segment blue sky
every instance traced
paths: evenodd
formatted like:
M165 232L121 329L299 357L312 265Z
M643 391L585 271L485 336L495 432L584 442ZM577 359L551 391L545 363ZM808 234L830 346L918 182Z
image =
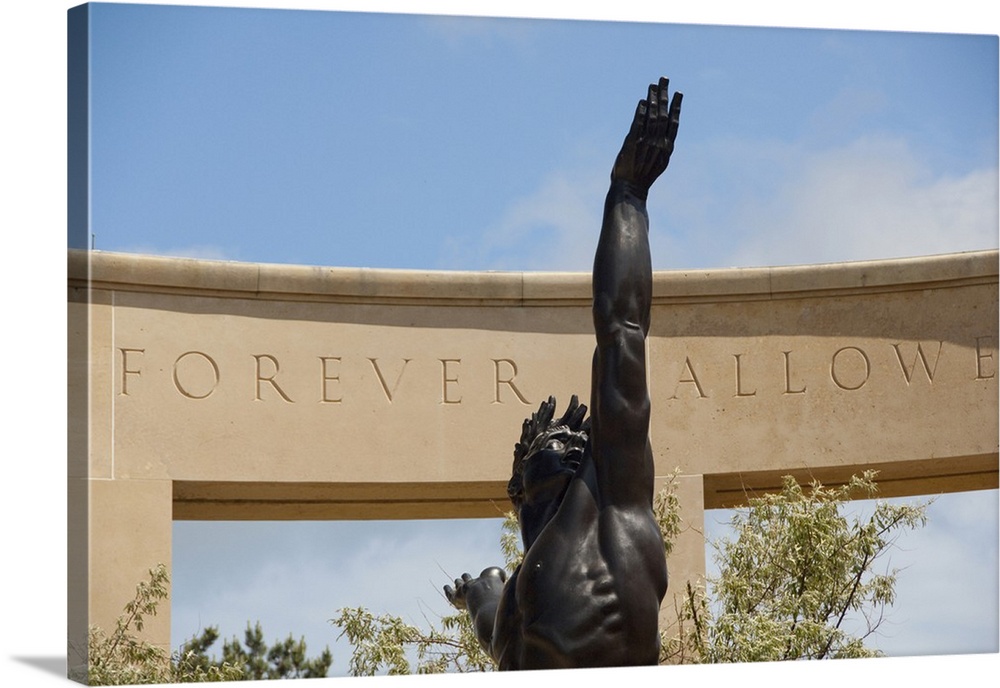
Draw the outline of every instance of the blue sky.
M252 261L405 268L537 270L588 270L609 167L638 98L662 72L686 95L677 166L651 201L655 267L660 269L820 262L924 254L995 246L996 128L996 39L984 37L531 20L425 17L319 12L96 5L92 24L92 228L96 248Z
M621 3L615 18L685 19L688 25L424 17L139 6L97 6L92 26L92 232L96 249L247 261L430 269L587 270L610 166L644 86L664 73L685 96L681 131L671 168L650 195L653 259L656 269L793 264L930 254L997 247L997 37L695 26L711 22L800 23L771 6L752 16L737 8L718 16L680 7L668 18ZM292 632L319 649L337 634L326 622L340 605L361 604L417 617L444 611L438 589L450 577L495 561L497 523L463 525L326 524L288 532L286 524L175 526L174 643L210 622L231 636L258 617L270 639ZM883 648L898 653L997 650L997 494L993 492L940 497L926 529L901 541L892 563L907 566ZM11 147L20 153L9 197L15 246L29 255L54 256L56 288L61 282L62 235L30 230L39 215L54 228L63 225L61 189L65 146L62 46L67 2L5 23L5 55L18 106L10 116ZM955 3L959 21L909 10L906 18L876 14L820 15L819 25L998 32ZM52 404L27 365L8 378L26 410ZM41 354L33 341L12 341L7 360L61 360L59 334ZM47 595L28 571L14 585L29 600ZM66 446L44 428L30 434L56 457ZM562 15L540 2L491 11ZM32 465L23 485L62 470L60 460L53 469ZM284 5L359 9L361 4L304 2ZM32 504L59 502L62 491L31 496ZM393 555L410 564L403 587ZM50 388L60 390L64 379L55 365ZM57 309L66 296L57 288L52 302ZM53 535L65 535L56 511ZM257 549L272 557L246 558ZM347 655L334 649L341 669Z
M644 87L663 71L686 96L678 156L683 161L651 201L655 267L661 269L798 263L891 257L980 248L995 245L996 129L996 39L984 37L655 25L651 24L392 16L317 12L96 6L92 58L93 231L96 248L267 262L440 269L588 269L610 161Z

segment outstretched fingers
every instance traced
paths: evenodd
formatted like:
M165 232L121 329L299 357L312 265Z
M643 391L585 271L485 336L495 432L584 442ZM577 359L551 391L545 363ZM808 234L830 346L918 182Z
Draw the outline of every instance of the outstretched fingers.
M661 77L659 84L649 84L647 95L647 111L641 159L647 174L658 166L660 142L665 134L664 117L664 104L667 97L665 87L666 79Z
M463 573L462 577L454 580L455 587L447 586L449 585L444 586L450 597L455 593L462 590L464 586L472 580L471 574Z
M640 100L637 105L630 131L627 138L633 141L637 141L642 135L645 125L647 114L647 104L645 100Z
M650 108L651 112L650 117L649 133L650 143L659 147L664 140L670 141L669 133L672 111L675 103L671 101L669 94L669 80L662 76L657 84L651 84L649 88L651 103Z
M658 82L650 84L645 98L637 104L631 127L612 169L612 179L631 182L639 194L644 197L649 187L668 166L678 129L682 94L674 93L672 99L669 90L669 79L660 76Z
M658 93L656 84L650 84L649 86L646 100L647 104L645 123L646 137L655 136L655 131L659 117L659 104Z
M672 153L679 125L679 119L683 95L676 91L671 99L669 92L669 80L662 76L656 86L656 100L655 117L651 118L647 133L648 139L647 160L651 166L657 169L657 175L665 169ZM649 89L653 91L653 84Z
M548 427L554 416L556 401L555 396L550 396L546 402L544 402L540 405L537 417L538 428L543 430Z
M670 103L669 94L669 80L665 77L660 77L658 84L657 100L659 108L658 118L663 121L667 121L669 114L668 104Z
M565 426L574 431L578 430L582 422L586 415L587 409L586 405L580 404L578 396L573 394L566 411L558 422L559 425Z
M667 117L668 125L666 136L667 140L673 143L676 137L679 125L679 121L683 96L682 92L675 92L672 99Z
M463 573L462 577L454 580L455 586L445 585L444 590L447 600L454 606L458 608L465 608L465 603L466 589L469 582L473 580L472 576L467 573Z

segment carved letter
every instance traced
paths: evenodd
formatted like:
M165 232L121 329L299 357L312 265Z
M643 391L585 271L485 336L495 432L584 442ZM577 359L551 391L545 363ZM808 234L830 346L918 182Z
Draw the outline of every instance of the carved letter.
M493 403L503 403L500 398L500 384L507 384L511 390L522 404L528 405L529 403L514 384L513 381L517 374L517 367L515 362L510 359L493 359L495 370L495 398ZM510 365L511 371L507 379L501 379L500 368L501 362Z
M330 398L328 395L328 387L327 383L331 381L340 382L339 374L334 376L329 375L327 369L327 361L336 361L338 364L342 359L339 357L319 357L321 362L321 403L341 403L343 398Z
M741 367L741 362L740 358L742 354L734 354L736 366L736 397L752 397L756 395L756 390L749 392L742 392Z
M206 398L212 394L218 385L220 378L219 369L215 361L205 353L197 351L189 351L179 356L175 361L173 367L173 380L175 387L183 396L193 399L202 399ZM210 364L214 379L207 391L202 394L196 394L191 392L180 382L179 367L182 360L189 356L199 356L205 360Z
M975 379L980 380L992 379L995 375L995 370L987 375L984 373L983 366L983 361L986 359L993 359L993 354L984 354L982 348L982 340L991 339L994 337L988 335L986 336L976 337L976 364L977 374Z
M256 388L256 393L255 400L262 400L260 393L261 387L260 382L268 382L286 402L294 403L278 385L274 379L275 375L279 372L279 365L277 359L270 355L265 354L254 355L256 366L256 378L255 382ZM274 372L268 377L261 377L261 359L269 359L274 368Z
M803 394L807 391L805 385L800 389L795 390L791 389L790 382L791 375L790 374L790 357L791 351L783 351L785 372L785 388L783 394Z
M122 374L120 395L128 395L127 384L127 375L132 374L137 375L141 375L140 370L129 370L127 363L127 353L136 353L143 354L145 349L138 349L120 348L122 356Z
M847 391L854 391L860 389L868 381L871 370L871 366L870 361L865 352L859 348L855 347L843 347L835 352L832 357L830 370L831 378L838 387ZM853 350L860 354L865 366L865 372L864 376L859 383L853 386L849 386L842 383L836 372L836 366L839 355L846 351Z
M377 375L381 387L388 401L392 404L393 396L398 386L406 366L412 359L403 359L403 364L397 376L394 384L391 390L390 390L378 365L376 358L369 358L370 361Z
M673 396L669 399L677 399L677 389L681 383L693 383L697 390L699 398L707 398L699 381L694 371L689 357L686 357L685 362L685 370L690 376L689 380L682 377L678 380Z
M940 340L933 368L929 366L925 355L919 342L917 344L917 354L909 370L906 369L900 349L900 344L892 344L906 382L909 385L918 360L920 361L927 376L929 382L933 384L933 378L940 355L943 344Z
M457 377L452 378L448 376L448 363L460 364L462 359L439 359L442 364L442 369L443 379L441 404L460 404L462 399L452 399L449 395L449 384L456 384L458 381Z

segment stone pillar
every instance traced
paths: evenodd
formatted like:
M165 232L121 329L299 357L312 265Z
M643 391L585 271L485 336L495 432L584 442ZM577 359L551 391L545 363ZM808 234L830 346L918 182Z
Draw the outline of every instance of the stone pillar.
M680 510L681 530L667 559L669 581L666 596L661 604L660 619L660 628L669 638L678 634L678 612L685 597L688 582L693 586L703 585L706 570L704 526L704 480L702 475L679 475L674 481L674 491L677 496ZM655 489L657 493L669 484L669 476L658 477Z
M127 602L133 598L137 584L148 579L148 571L162 562L170 571L172 532L172 486L170 480L90 480L89 485L90 518L89 553L89 617L91 622L110 632ZM143 631L136 635L160 647L166 652L170 652L170 598L159 603L155 617L145 617Z
M153 479L126 479L116 467L115 455L129 440L129 432L116 431L113 350L113 295L80 287L70 289L68 309L68 536L68 674L81 681L87 674L87 628L94 624L110 634L126 603L134 597L137 584L148 579L149 570L162 562L170 571L173 506L173 482L164 475ZM156 616L144 618L144 630L136 635L170 652L170 599L160 602Z

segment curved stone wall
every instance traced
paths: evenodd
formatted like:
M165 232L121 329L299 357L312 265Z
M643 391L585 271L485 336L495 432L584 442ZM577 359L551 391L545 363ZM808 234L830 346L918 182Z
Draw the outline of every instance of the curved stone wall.
M71 568L71 615L108 624L153 562L169 562L171 519L406 518L492 516L507 508L505 487L521 422L547 395L587 397L593 341L588 274L426 272L247 264L103 253L69 253ZM997 487L998 443L998 254L988 251L903 260L781 268L656 272L649 350L653 448L660 477L679 467L682 507L691 529L671 556L672 581L704 571L704 549L698 531L704 509L741 503L747 491L777 487L784 473L834 484L865 468L878 468L883 494L898 495ZM169 643L169 614L158 616L150 636Z
M456 514L481 513L484 499L502 498L520 420L550 394L587 396L593 339L589 311L589 274L427 272L248 264L95 253L90 258L94 383L91 477L177 481L179 517L206 515L216 482L267 483L270 488L240 486L257 509L284 485L308 484L316 499L329 505L330 491L316 485L341 485L357 496L395 485L398 500L455 500ZM893 493L962 489L995 481L997 441L997 254L983 252L881 262L656 274L650 346L653 435L658 471L706 475L709 507L738 501L744 487L764 488L782 473L797 469L834 481L864 465L882 468L884 487ZM71 255L71 291L83 289L87 253Z

